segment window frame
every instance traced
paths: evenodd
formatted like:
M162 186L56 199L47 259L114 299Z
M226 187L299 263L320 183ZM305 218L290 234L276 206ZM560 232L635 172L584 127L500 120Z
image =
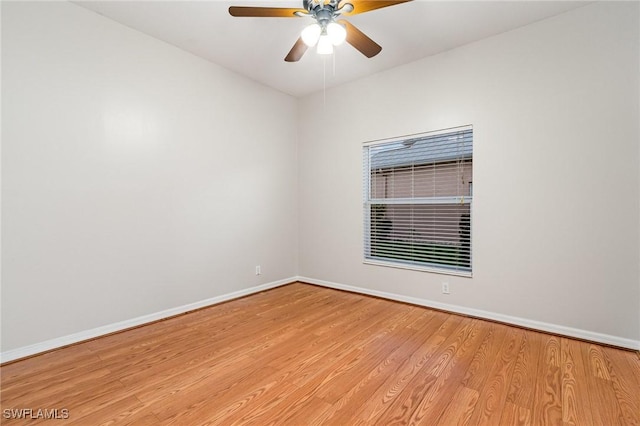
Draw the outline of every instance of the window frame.
M363 264L427 272L465 277L473 277L473 252L472 248L473 213L473 194L460 196L432 197L388 198L371 198L372 190L371 165L371 152L369 148L385 144L401 143L410 140L468 131L472 132L472 140L471 169L473 175L473 125L466 125L433 131L365 142L362 146L363 152L363 210L364 214L363 229ZM420 264L416 261L397 261L371 257L371 205L411 204L428 205L445 205L451 203L460 203L469 204L469 270L449 268L444 265ZM469 183L469 190L473 189L473 178Z

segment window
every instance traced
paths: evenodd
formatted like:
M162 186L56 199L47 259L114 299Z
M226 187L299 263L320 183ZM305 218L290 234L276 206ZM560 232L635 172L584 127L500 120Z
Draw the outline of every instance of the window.
M472 270L471 243L472 169L472 128L470 126L385 141L367 143L364 147L364 203L365 233L364 250L365 262L379 264L465 275L470 275Z

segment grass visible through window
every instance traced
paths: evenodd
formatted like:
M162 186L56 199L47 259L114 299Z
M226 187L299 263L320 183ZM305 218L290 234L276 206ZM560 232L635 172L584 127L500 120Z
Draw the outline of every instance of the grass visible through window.
M439 266L451 266L466 269L470 268L470 260L468 252L468 248L453 244L434 243L397 240L379 240L372 242L371 249L371 257L380 259L401 260L412 262L427 263Z

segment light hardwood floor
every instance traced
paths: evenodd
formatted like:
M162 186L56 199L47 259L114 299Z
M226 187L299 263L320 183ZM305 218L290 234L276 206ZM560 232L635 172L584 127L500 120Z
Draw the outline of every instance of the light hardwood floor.
M406 424L447 425L469 424L592 425L640 425L640 360L636 353L413 306L304 284L296 283L163 321L3 366L1 370L1 403L4 416L7 409L68 409L69 419L43 423L85 425L114 424L155 425L244 424L258 425L279 424L297 425ZM38 421L2 420L3 424L42 424Z

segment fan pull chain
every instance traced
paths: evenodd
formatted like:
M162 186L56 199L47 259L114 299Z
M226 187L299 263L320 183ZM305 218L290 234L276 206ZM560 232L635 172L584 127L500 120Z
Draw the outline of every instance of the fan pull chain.
M332 55L333 63L333 78L335 78L336 74L336 57L335 48Z
M326 112L326 57L323 57L323 103L323 107Z

